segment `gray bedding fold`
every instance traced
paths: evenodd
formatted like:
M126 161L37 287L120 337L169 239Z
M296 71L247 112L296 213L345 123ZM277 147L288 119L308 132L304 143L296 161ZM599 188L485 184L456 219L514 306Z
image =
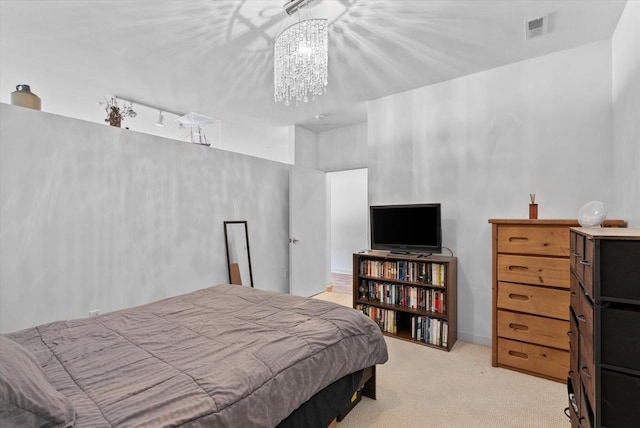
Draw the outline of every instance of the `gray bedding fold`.
M77 413L76 427L101 426L135 427L186 426L273 427L314 394L341 377L369 366L387 362L387 349L378 325L357 311L328 302L263 291L241 286L219 285L213 287L142 306L84 319L56 322L6 335L30 350L36 357L54 386L71 400Z

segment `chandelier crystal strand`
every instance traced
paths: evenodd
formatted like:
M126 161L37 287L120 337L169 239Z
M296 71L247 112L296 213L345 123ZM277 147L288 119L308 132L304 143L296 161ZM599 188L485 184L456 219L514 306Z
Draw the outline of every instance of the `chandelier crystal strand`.
M328 81L328 21L324 19L308 19L297 23L285 29L276 40L274 50L274 98L276 102L284 101L286 106L290 105L290 99L295 99L298 106L299 101L308 102L310 93L312 99L326 92L326 88Z

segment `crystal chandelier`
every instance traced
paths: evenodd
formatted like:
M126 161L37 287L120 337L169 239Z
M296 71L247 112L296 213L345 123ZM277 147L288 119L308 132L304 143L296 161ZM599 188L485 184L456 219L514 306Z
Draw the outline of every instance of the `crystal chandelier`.
M276 102L284 101L286 106L290 105L290 99L295 99L297 106L300 101L308 102L310 93L312 99L326 92L326 86L328 82L328 23L326 19L306 19L288 27L276 38L274 50L274 98ZM292 0L284 6L289 16L312 0Z

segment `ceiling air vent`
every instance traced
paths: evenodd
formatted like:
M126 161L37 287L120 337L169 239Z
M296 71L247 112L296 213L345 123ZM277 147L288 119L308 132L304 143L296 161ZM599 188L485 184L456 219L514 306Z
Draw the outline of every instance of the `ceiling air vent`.
M547 33L548 15L544 15L544 16L527 21L525 21L525 39L527 40L539 36L543 35Z

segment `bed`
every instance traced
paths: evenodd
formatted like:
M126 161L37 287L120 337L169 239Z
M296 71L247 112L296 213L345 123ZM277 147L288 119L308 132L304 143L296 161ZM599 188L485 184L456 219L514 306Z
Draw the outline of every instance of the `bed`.
M149 304L83 319L55 322L0 336L0 425L9 421L23 426L128 427L150 426L213 427L325 426L337 416L336 408L348 404L349 397L367 381L368 395L375 397L375 365L388 361L386 345L377 325L358 311L329 302L287 295L246 287L223 284Z

